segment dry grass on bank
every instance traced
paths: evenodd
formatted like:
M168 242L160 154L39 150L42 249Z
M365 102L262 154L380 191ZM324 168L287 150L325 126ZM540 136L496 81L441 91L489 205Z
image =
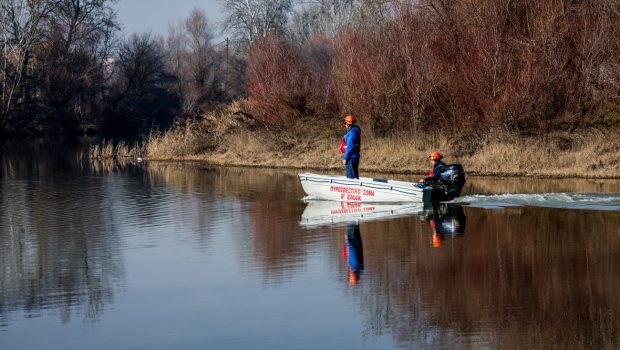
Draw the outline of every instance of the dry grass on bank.
M505 133L495 133L483 139L453 140L443 136L432 138L428 136L377 138L365 134L363 140L361 170L388 173L427 173L429 166L426 156L432 151L442 151L446 156L446 162L461 162L469 174L511 176L509 175L568 177L620 177L620 139L611 132L590 131L576 135L565 133L550 134L544 138L522 137ZM266 129L257 126L250 117L243 113L240 105L235 105L205 116L202 120L191 121L168 132L152 134L142 149L120 150L127 154L142 154L149 160L198 160L217 165L327 169L342 170L341 155L338 149L340 138L345 131L338 122L330 126L309 121L302 125L294 126L287 130ZM109 145L100 152L108 156L110 152Z
M95 160L129 159L143 156L144 152L142 148L138 143L131 146L124 141L120 141L115 144L109 140L104 140L101 145L97 144L90 147L89 154L90 159Z
M511 136L502 138L494 137L489 139L482 148L462 162L481 174L507 174L541 176L552 176L607 177L620 177L620 140L615 133L605 133L598 131L588 131L590 132L575 135L560 133L549 135L543 139L537 138L522 138Z

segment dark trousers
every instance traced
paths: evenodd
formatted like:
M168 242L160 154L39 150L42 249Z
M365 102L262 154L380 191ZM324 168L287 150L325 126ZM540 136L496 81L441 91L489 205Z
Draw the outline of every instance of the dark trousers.
M350 158L348 162L347 160L346 167L346 177L348 178L352 178L356 179L359 178L359 173L358 169L359 165L359 158Z

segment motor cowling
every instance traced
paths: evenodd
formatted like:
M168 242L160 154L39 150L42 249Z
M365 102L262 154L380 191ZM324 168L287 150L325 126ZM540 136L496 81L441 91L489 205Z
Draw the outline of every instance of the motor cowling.
M460 192L464 185L466 181L465 174L464 170L461 164L450 164L446 165L440 176L441 178L440 182L445 186L446 194L452 199L459 196Z

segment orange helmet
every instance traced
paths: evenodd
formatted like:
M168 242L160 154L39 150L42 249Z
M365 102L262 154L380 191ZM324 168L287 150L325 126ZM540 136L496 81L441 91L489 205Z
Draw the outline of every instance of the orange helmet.
M355 123L356 123L356 118L353 116L349 115L344 118L346 124L351 125Z
M437 152L434 152L427 158L432 159L443 159L443 155L442 157L441 153Z

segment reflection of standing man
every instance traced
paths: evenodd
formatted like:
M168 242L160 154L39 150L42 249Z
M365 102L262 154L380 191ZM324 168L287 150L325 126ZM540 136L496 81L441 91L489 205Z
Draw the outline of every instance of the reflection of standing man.
M348 278L350 284L356 284L359 280L362 270L364 269L362 241L358 223L349 223L347 229L347 233L345 237L345 243L343 251L344 258L347 263L349 271Z
M361 144L361 130L357 123L356 118L352 116L347 116L345 119L345 124L347 129L347 133L344 137L344 143L347 145L341 145L341 150L344 150L343 163L346 167L346 177L355 179L359 178L359 173L358 169L359 165Z

